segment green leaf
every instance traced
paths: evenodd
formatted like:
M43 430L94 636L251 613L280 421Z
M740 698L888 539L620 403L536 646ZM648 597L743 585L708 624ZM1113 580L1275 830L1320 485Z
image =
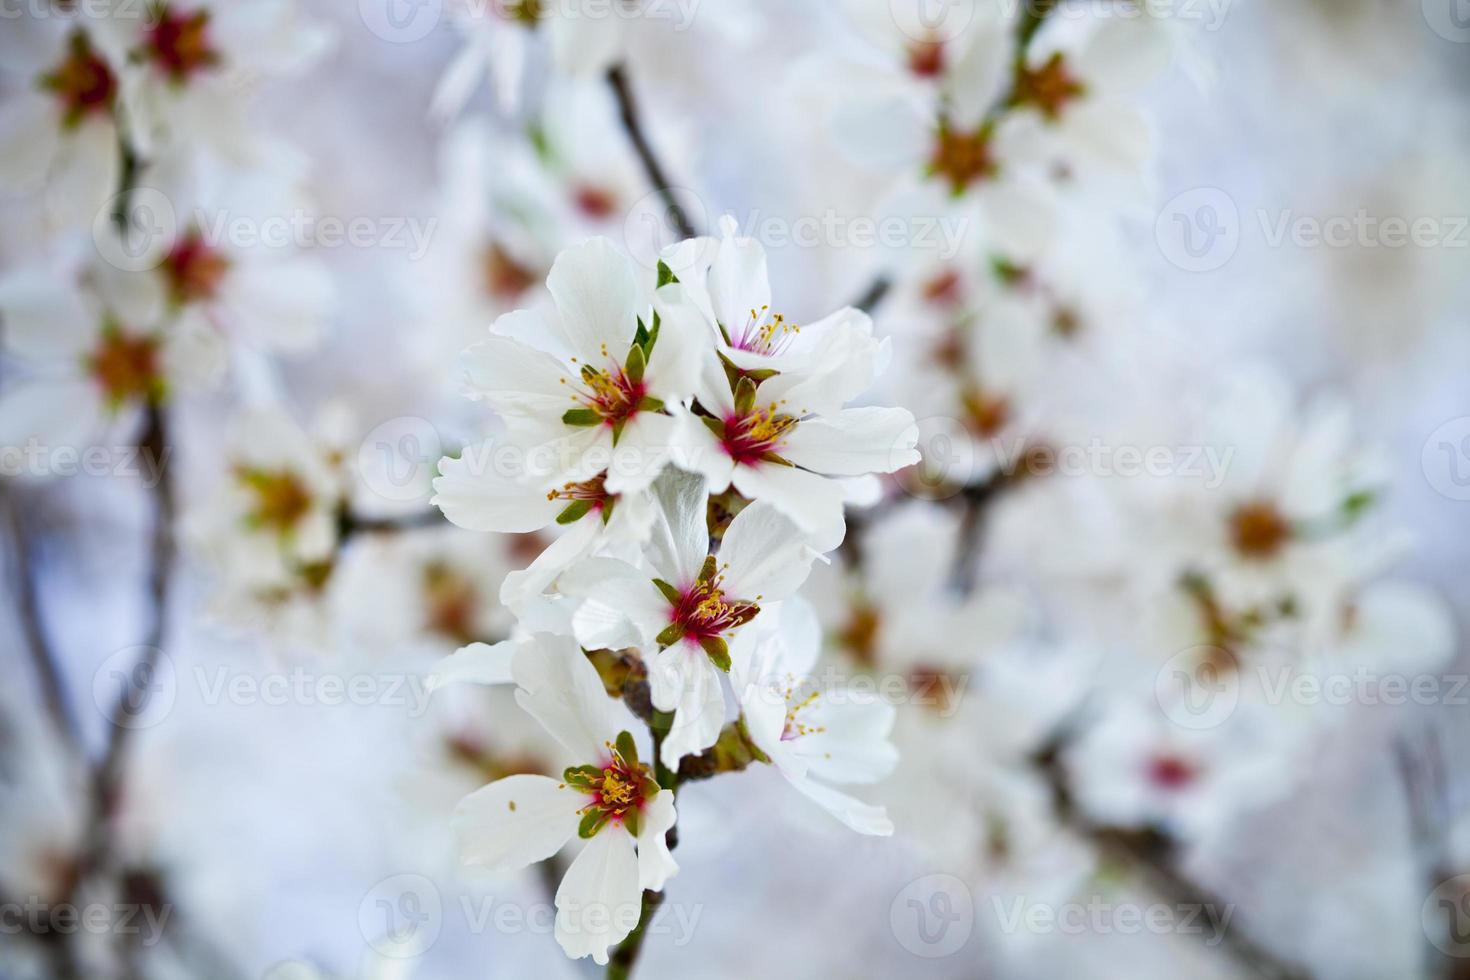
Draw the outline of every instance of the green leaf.
M652 581L672 606L673 605L677 606L682 600L682 595L676 587L661 579L656 578Z
M630 349L625 365L624 371L628 379L635 385L640 384L644 376L647 364L646 354L642 346L634 344Z
M662 647L666 647L678 642L685 634L684 628L679 623L672 623L657 635L656 642Z
M595 808L584 815L578 829L578 836L584 839L591 839L609 819L609 813L599 808Z
M722 637L705 637L699 642L714 665L724 672L728 672L731 668L731 660L727 643Z
M588 408L568 409L562 416L563 423L571 426L584 427L595 426L603 421L602 416L595 410Z
M745 416L749 414L754 406L757 392L756 384L750 377L742 376L735 385L734 396L735 410L738 416Z
M615 741L615 748L627 767L636 769L639 763L638 752L635 740L629 731L624 730L620 732Z
M594 502L590 500L575 500L557 515L556 522L562 525L568 525L576 522L586 515L592 508Z

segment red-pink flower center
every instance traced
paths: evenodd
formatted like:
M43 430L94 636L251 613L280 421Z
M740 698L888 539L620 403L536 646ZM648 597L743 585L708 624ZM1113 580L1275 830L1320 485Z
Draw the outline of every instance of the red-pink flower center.
M77 125L86 115L110 113L118 88L117 79L107 62L95 51L84 33L77 31L70 37L65 58L50 72L41 77L41 86L56 95L62 104L64 126L71 127Z
M753 465L777 454L785 437L798 422L794 417L780 413L774 405L767 409L756 408L745 414L726 416L722 445L727 454L738 464Z
M1177 791L1192 783L1198 774L1195 767L1187 760L1175 755L1165 754L1156 756L1149 761L1148 774L1151 783L1164 790Z
M208 244L197 229L189 232L174 245L160 268L167 281L170 298L174 303L181 305L214 298L230 266L230 261L219 251Z
M219 54L211 45L208 33L210 10L202 9L185 14L164 6L158 13L156 21L149 29L144 50L145 56L150 60L174 82L183 83L195 74L219 64Z
M697 640L721 637L752 619L759 611L758 602L728 598L721 587L722 580L719 575L706 580L702 578L684 592L679 602L672 610L670 623L679 627L685 636Z
M579 375L581 386L574 385L573 400L595 413L606 425L615 426L626 421L638 411L648 392L647 386L642 380L634 381L621 366L609 360L609 366L600 370L589 365L582 365Z

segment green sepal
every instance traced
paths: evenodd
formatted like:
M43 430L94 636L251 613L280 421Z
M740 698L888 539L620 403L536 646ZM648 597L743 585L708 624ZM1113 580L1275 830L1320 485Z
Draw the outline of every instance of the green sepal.
M640 831L641 817L641 811L636 807L631 807L623 812L622 817L623 824L629 833L634 837L638 837Z
M610 496L604 499L601 510L601 519L604 526L609 522L618 498L615 496Z
M722 440L725 438L726 434L724 423L718 419L708 416L699 416L701 422L718 438Z
M590 789L595 782L602 777L601 770L592 765L566 767L563 774L563 781L569 785L579 789Z
M749 376L743 376L735 383L734 394L734 404L737 415L742 417L748 415L754 407L757 391L756 384Z
M620 732L616 739L614 746L626 767L636 769L639 763L637 745L630 732L625 730Z
M677 606L682 600L683 596L676 587L661 579L655 578L653 583L671 604Z
M670 646L682 639L685 633L684 627L677 623L672 623L660 632L656 638L656 642L662 647Z
M586 427L594 426L602 422L602 416L595 410L588 408L568 409L562 416L563 423L571 426Z
M594 808L584 815L578 829L578 836L584 839L591 839L609 819L609 814L600 808Z
M731 669L731 660L728 645L723 638L715 636L702 638L700 644L713 664L722 671L727 672Z
M612 443L615 448L620 439L626 423L626 418L619 418L612 423Z
M707 583L713 581L718 569L718 565L716 557L712 555L707 555L701 567L697 580L701 583Z
M624 368L625 375L634 385L641 384L647 365L647 357L644 348L640 345L635 343L630 349Z
M666 285L679 282L678 278L664 261L660 260L657 265L657 287L661 288Z
M573 501L556 516L556 523L563 525L568 525L574 523L582 518L592 509L594 501L583 499Z
M665 404L662 400L646 395L639 400L638 408L640 411L655 412L661 411L665 408Z
M796 465L773 451L765 451L760 454L759 459L763 462L790 467Z

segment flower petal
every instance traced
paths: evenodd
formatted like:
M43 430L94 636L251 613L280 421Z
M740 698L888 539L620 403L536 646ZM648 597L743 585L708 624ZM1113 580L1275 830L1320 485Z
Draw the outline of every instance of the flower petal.
M546 776L521 774L498 780L467 796L456 807L451 823L457 837L461 859L466 865L481 866L493 871L513 871L549 857L561 849L576 831L580 819L578 811L587 801L586 796Z

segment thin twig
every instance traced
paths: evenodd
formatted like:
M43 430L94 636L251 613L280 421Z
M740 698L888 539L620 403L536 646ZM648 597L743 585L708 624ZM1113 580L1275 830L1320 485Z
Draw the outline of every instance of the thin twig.
M632 142L649 182L662 199L669 219L685 239L696 237L697 232L688 215L673 193L673 186L648 139L642 123L638 105L623 65L617 65L608 70L607 79L617 99L621 121Z
M44 625L37 586L37 559L31 544L30 533L20 515L13 490L5 494L15 555L14 572L17 611L26 643L41 689L47 711L57 731L75 751L80 751L82 742L79 724L67 693L62 671Z
M1230 904L1178 871L1173 840L1153 830L1132 831L1095 824L1078 808L1067 781L1062 756L1071 737L1071 729L1065 725L1033 756L1032 763L1051 789L1053 811L1059 823L1102 856L1135 873L1140 880L1166 902L1177 907L1201 910L1212 933L1221 938L1221 945L1251 976L1266 980L1310 980L1311 974L1297 965L1285 961L1242 932L1238 925L1228 929L1232 919L1224 914Z

